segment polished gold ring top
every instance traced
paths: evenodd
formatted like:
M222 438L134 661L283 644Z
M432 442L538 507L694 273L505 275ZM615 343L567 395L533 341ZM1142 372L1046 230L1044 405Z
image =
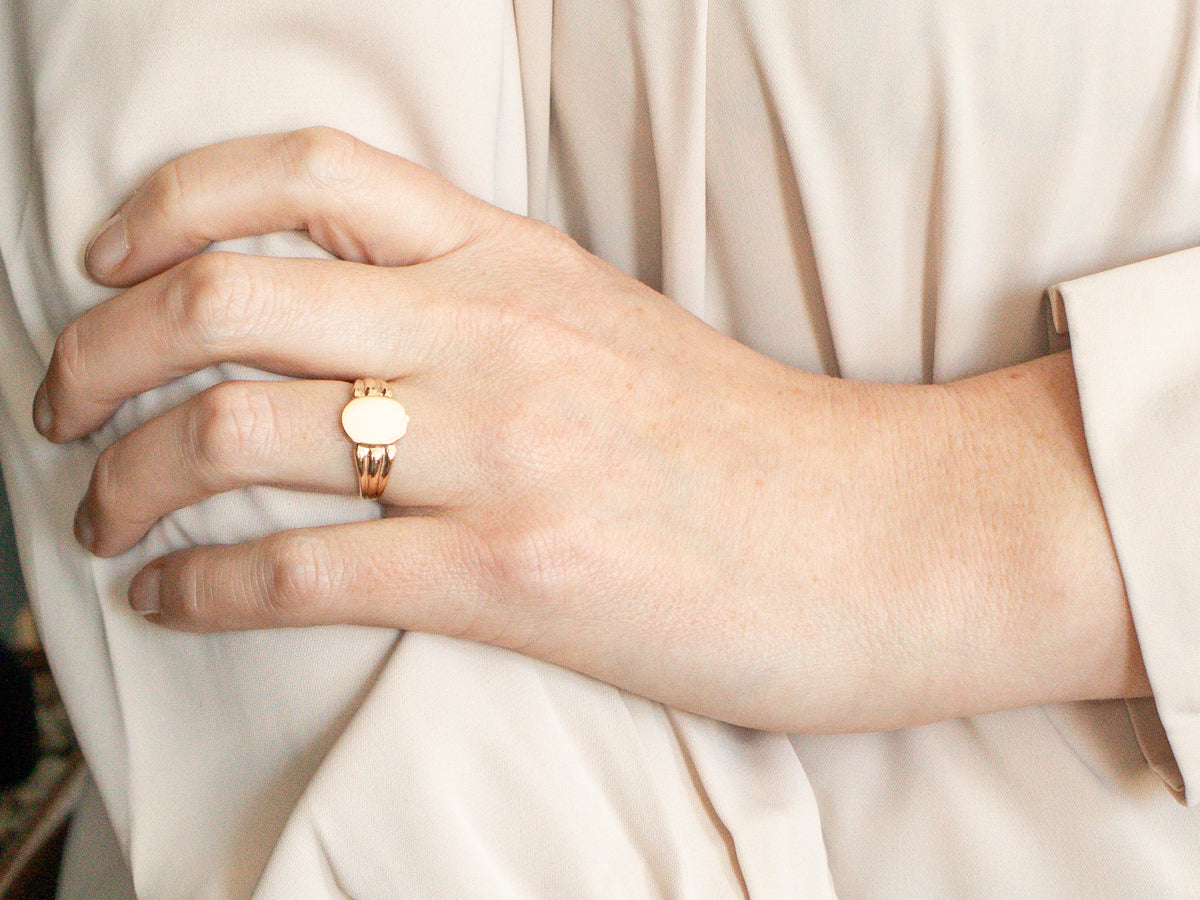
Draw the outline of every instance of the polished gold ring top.
M352 398L342 410L341 421L344 432L355 445L353 457L358 478L359 492L363 499L376 500L384 493L396 452L396 443L406 434L408 418L403 406L394 398L392 390L384 380L373 378L360 378L355 381Z

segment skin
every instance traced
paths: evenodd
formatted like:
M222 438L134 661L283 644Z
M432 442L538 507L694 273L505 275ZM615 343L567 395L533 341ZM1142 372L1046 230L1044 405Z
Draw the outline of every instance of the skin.
M387 378L411 417L377 521L284 532L241 545L188 548L153 562L133 580L132 605L164 627L200 631L344 622L433 631L512 648L678 707L746 726L793 731L878 730L1042 702L1141 696L1149 691L1119 571L1088 459L1070 358L1060 354L958 383L918 387L853 383L793 370L737 344L544 224L505 213L465 194L427 171L332 130L314 130L228 142L185 155L150 177L88 251L89 273L121 291L63 331L34 407L37 426L53 442L74 441L94 431L128 398L218 361L236 361L295 377L288 383L223 383L140 427L103 451L77 518L77 536L92 553L113 557L137 543L159 517L215 493L258 483L355 496L357 483L338 416L356 376ZM338 260L285 260L202 252L213 240L302 228Z

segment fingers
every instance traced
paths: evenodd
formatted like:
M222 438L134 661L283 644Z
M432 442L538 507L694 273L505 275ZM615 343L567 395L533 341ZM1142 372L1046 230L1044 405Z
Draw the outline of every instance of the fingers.
M329 128L313 128L291 133L244 138L213 145L179 157L154 173L103 228L86 253L87 270L99 281L116 286L129 285L168 268L216 241L286 230L307 230L318 244L342 259L385 265L403 265L435 258L464 245L480 228L481 219L500 211L460 190L428 170Z
M481 598L486 597L486 572L473 533L450 518L437 516L413 516L346 525L281 532L258 541L235 545L194 548L162 557L137 575L130 586L130 602L134 609L176 629L198 631L335 624L374 625L461 635L479 626Z
M59 442L77 439L99 427L125 399L217 362L236 362L291 376L348 380L365 375L393 379L427 363L438 334L439 293L423 283L434 274L419 267L401 272L336 261L264 258L228 253L209 253L196 257L89 310L61 333L36 403L34 420L44 435Z
M115 556L135 544L160 517L218 493L255 484L357 496L358 482L352 456L354 446L341 430L339 412L350 398L350 385L336 382L224 382L150 421L108 447L97 462L89 489L76 515L76 537L90 550L100 556ZM459 430L444 418L447 406L433 403L419 391L401 390L399 394L413 423L409 433L396 443L396 456L382 501L387 504L426 508L440 507L455 496L462 479L448 460L462 458L451 436Z

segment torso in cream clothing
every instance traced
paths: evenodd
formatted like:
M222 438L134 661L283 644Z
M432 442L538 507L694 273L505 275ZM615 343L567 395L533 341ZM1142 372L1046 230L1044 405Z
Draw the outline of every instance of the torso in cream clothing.
M95 226L152 169L185 150L231 136L326 123L421 162L500 206L550 219L587 246L761 351L811 371L882 381L945 381L1019 362L1051 350L1042 296L1049 285L1200 244L1200 74L1194 4L1016 0L24 2L0 12L0 416L23 561L49 654L141 897L1200 897L1200 817L1176 799L1200 763L1200 521L1171 519L1152 502L1147 526L1125 499L1147 488L1131 482L1123 449L1100 431L1112 395L1097 335L1121 330L1130 306L1169 337L1199 333L1195 302L1159 286L1161 266L1137 270L1140 294L1066 289L1090 442L1163 718L1119 702L1027 709L882 735L790 737L754 733L682 714L514 653L418 634L347 628L211 636L173 635L141 621L123 600L131 573L169 548L369 515L373 506L262 488L218 497L166 519L126 556L109 562L87 558L70 539L70 521L98 450L119 433L220 378L254 376L231 366L201 374L129 403L93 441L53 449L27 420L57 330L105 294L80 271L80 251ZM1193 399L1153 443L1174 462L1198 459L1200 372L1133 345L1122 361L1156 389ZM315 253L298 234L238 242L235 249L263 253ZM1200 477L1164 464L1162 496L1195 498Z

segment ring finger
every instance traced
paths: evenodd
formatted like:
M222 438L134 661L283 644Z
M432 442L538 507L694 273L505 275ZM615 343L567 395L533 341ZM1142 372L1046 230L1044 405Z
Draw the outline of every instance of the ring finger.
M139 427L107 448L100 456L76 520L76 536L90 550L100 556L115 556L135 544L160 517L218 493L251 485L266 485L317 492L358 496L358 479L353 458L354 445L342 429L339 413L351 398L351 386L343 382L315 381L273 382L237 381L220 384ZM380 502L394 506L438 508L452 504L466 479L450 460L467 458L455 445L454 435L463 433L447 418L445 404L433 403L425 391L406 385L394 390L411 420L406 434L396 442L396 456Z

